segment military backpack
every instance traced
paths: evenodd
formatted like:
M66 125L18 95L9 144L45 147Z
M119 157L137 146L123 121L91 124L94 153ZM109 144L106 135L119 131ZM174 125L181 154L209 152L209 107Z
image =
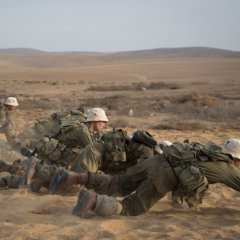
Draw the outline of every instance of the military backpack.
M192 149L196 154L197 159L200 161L223 161L229 163L233 161L233 159L232 155L225 150L225 149L214 143L210 141L206 141L208 142L193 142L191 143Z
M133 133L132 141L143 144L147 146L152 148L156 146L157 144L157 142L150 133L144 130L138 130Z
M202 198L205 192L208 187L208 182L204 176L204 172L195 165L197 160L196 155L194 151L192 151L192 146L187 143L175 142L171 145L163 148L163 153L173 168L175 174L179 182L177 189L177 193L179 197L184 198L190 207L194 206L202 202Z

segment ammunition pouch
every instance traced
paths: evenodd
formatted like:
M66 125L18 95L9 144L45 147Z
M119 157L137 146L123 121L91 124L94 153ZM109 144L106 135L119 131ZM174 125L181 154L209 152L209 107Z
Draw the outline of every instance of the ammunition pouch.
M75 155L71 148L66 147L65 145L54 138L43 137L36 145L35 147L35 151L39 157L48 162L56 164L65 167L69 165Z
M191 165L183 167L181 166L174 167L173 169L176 175L179 182L179 183L178 187L176 191L178 196L186 201L189 207L192 207L202 203L202 198L204 194L208 187L208 183L206 178L204 177L204 173L198 168L192 165Z

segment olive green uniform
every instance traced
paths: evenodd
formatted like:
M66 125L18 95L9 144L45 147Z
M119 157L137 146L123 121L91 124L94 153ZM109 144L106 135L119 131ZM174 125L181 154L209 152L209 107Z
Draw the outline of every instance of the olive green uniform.
M93 133L90 132L86 124L81 123L77 125L72 127L67 131L64 131L64 126L60 131L60 132L56 137L59 141L67 146L69 146L73 148L76 147L85 148L88 144L96 142L96 138Z
M139 159L149 158L149 157L153 156L153 149L142 144L137 143L133 142L128 142L130 143L126 143L124 151L126 152L126 159L123 161L115 162L111 162L111 159L107 160L106 158L104 144L102 143L95 144L91 144L86 147L83 152L77 155L73 162L71 170L77 172L84 172L89 171L94 172L101 171L108 174L108 173L113 174L118 174L125 171L129 167L135 165Z
M63 167L68 168L70 167L72 163L74 158L88 145L97 141L97 138L95 134L89 131L88 126L82 123L78 123L73 125L68 125L62 126L58 134L52 138L44 137L36 144L35 151L40 159L49 164L56 164Z
M105 175L89 173L89 181L86 187L90 189L94 189L98 193L110 195L118 193L126 197L121 202L123 209L121 213L123 215L132 215L130 216L138 215L145 212L151 208L157 201L164 197L166 193L179 186L179 179L173 167L169 163L163 155L157 155L147 159L144 159L135 165L127 169L125 173L121 175L112 176L109 181ZM194 180L194 184L196 184L196 189L202 187L202 183L205 185L203 192L206 190L206 186L203 182L199 185L199 183ZM196 191L189 193L188 191L188 198L195 198ZM186 179L190 176L188 176L186 172ZM184 170L181 172L185 174Z
M202 169L204 170L205 176L210 184L219 183L220 183L224 184L233 189L237 191L240 191L240 169L236 167L233 163L229 163L222 161L207 161L203 162L197 162L197 166Z

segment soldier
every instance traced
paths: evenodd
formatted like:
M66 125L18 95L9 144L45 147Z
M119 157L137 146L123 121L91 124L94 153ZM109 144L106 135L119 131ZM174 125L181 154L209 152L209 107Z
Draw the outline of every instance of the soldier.
M65 121L62 125L57 135L53 138L45 137L40 140L36 145L34 152L38 154L38 156L41 160L32 157L28 164L27 169L34 169L37 163L36 169L47 169L47 171L54 172L61 166L65 168L68 168L74 160L87 145L91 143L97 142L97 137L95 137L95 134L102 130L105 126L105 124L108 120L104 110L100 108L94 108L89 110L88 109L86 124L83 123L77 119L70 119L70 121ZM10 175L4 178L5 184L7 186L19 188L18 181L14 181L19 177ZM7 167L2 160L2 169L11 169L10 166ZM22 184L29 183L26 179L21 182ZM38 187L40 187L41 183L38 183ZM51 164L51 165L45 164L44 162ZM18 185L13 184L12 181L17 184ZM30 171L27 171L27 176ZM27 151L28 155L30 153ZM55 166L50 166L53 164ZM0 170L1 172L1 165Z
M80 173L89 171L94 172L100 172L103 174L107 173L114 174L125 172L128 167L135 165L138 159L142 159L147 158L154 155L153 148L139 143L134 142L125 138L127 134L120 129L111 131L105 133L101 139L104 142L90 144L80 153L74 158L71 170L72 171ZM59 168L55 166L48 165L40 161L33 158L30 162L32 162L31 167L27 170L26 175L27 179L27 183L30 183L31 179L35 179L31 184L31 189L34 191L40 191L39 184L34 186L37 180L43 182L46 187L55 175L63 170L63 168Z
M19 142L18 137L17 138L18 133L16 121L16 115L15 117L16 110L19 105L17 99L14 97L7 97L2 103L0 107L0 122L1 126L0 129L0 133L1 133L5 134L7 141L8 142L10 146L14 148Z
M88 111L87 116L86 123L83 123L76 118L76 119L71 118L63 122L58 133L51 137L45 136L36 144L34 152L39 156L37 157L49 164L56 164L63 167L70 167L71 163L78 153L88 145L88 144L93 143L98 141L98 133L105 127L105 123L109 121L104 110L100 108L94 108L89 110Z
M129 167L137 163L138 159L143 158L147 158L153 156L154 152L152 147L141 144L127 138L126 137L126 133L120 129L118 130L109 131L104 133L101 139L102 143L96 143L90 144L85 148L80 153L76 155L71 166L71 170L77 172L84 172L88 171L106 173L115 174L124 172ZM43 186L48 187L48 185L53 176L55 176L62 168L55 165L50 165L45 163L37 158L31 157L28 165L28 169L26 172L26 182L23 182L29 184L31 180L30 189L36 192L40 191L42 185ZM13 184L10 184L14 177L11 176L8 182L13 188ZM18 181L16 180L13 182L18 183Z
M211 142L209 142L204 145L200 144L196 142L191 143L193 150L196 153L198 161L196 163L198 167L204 171L205 176L210 184L221 183L237 191L240 191L240 140L232 138L225 142L224 148L223 148ZM186 207L186 205L183 198L179 196L178 191L174 190L172 195L173 199L173 204L177 207ZM168 146L172 144L165 141L161 143L164 146Z
M52 180L49 188L51 193L55 193L67 185L75 183L81 184L85 186L89 189L93 189L96 191L90 190L82 189L79 194L77 203L73 210L73 214L77 215L84 218L90 210L100 215L110 216L116 214L135 216L143 213L150 209L158 200L165 196L166 193L177 187L181 189L190 208L202 202L203 194L207 188L207 182L200 170L192 165L172 165L173 161L163 155L156 155L152 157L143 159L135 165L127 169L125 173L113 176L94 173L89 172L85 173L77 173L66 170L62 171L62 173L55 176ZM116 198L107 196L107 195L120 194L125 197L122 201L118 201ZM194 155L189 151L189 159L194 160Z

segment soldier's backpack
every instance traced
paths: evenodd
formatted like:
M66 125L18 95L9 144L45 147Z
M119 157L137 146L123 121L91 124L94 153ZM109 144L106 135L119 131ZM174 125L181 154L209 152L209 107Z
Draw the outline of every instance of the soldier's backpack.
M201 161L223 161L228 163L233 161L233 158L231 154L226 151L228 150L226 150L220 146L210 141L206 141L208 142L192 142L191 145L193 150L196 154L198 160Z
M154 147L157 145L157 142L150 133L144 130L138 130L133 133L132 141L143 144L145 145L153 148Z
M197 160L195 152L192 149L191 145L187 143L175 142L171 145L163 148L163 154L168 160L174 171L179 182L177 189L178 195L182 198L184 197L190 208L191 207L201 203L203 195L206 190L208 186L207 180L204 176L204 172L200 169L195 164Z
M121 164L126 162L125 142L127 137L127 133L121 129L113 129L112 131L108 131L102 134L101 140L104 144L105 148L104 152L104 156L102 170L107 173L108 172L112 172L116 171L116 172L121 168Z
M164 155L168 160L173 167L181 165L192 165L197 159L196 160L196 155L194 151L192 151L192 149L191 145L187 143L175 142L173 144L169 146L165 146L163 149L163 153Z

